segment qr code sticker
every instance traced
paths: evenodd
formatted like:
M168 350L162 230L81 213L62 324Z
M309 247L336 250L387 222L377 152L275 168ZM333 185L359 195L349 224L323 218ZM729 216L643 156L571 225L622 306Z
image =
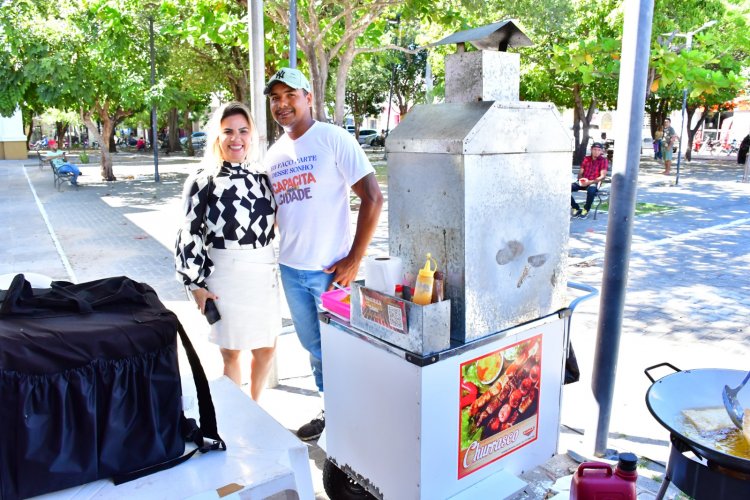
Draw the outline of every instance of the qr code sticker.
M390 326L403 332L404 328L403 314L401 309L389 304L387 305L388 319Z

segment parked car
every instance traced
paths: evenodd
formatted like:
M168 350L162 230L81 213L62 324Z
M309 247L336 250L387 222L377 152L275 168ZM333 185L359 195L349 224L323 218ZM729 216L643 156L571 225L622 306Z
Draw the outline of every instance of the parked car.
M381 147L385 146L385 137L382 137L381 134L375 134L366 137L364 144L374 147Z
M192 139L192 143L194 147L204 147L206 142L206 132L193 132L191 135ZM187 144L187 137L180 138L180 142L183 146Z
M370 141L379 135L378 131L373 129L359 129L359 136L358 141L360 145L369 144L368 140ZM351 132L353 135L354 133L352 130Z

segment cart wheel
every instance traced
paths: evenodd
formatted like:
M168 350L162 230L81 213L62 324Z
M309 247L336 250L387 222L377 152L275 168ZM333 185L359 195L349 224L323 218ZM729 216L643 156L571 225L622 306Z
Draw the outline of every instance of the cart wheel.
M375 499L375 497L368 492L348 475L334 464L330 459L326 459L323 470L323 483L325 491L331 500L358 500Z

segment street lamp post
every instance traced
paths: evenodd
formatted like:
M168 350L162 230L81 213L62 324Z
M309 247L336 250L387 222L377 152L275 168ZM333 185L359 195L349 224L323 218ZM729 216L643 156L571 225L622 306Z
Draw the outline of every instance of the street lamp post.
M396 70L396 66L395 62L392 66L392 71L390 83L388 105L388 110L387 114L386 127L385 131L384 138L388 136L390 124L390 119L392 106L393 90L394 83ZM396 45L399 45L400 40L400 25L401 15L399 12L396 16L395 20L388 20L388 23L396 25L398 32L397 31Z
M290 15L289 28L290 35L289 56L289 68L297 68L297 4L296 0L290 0L290 7L289 11Z
M159 148L157 128L157 111L155 102L153 102L151 112L152 146L154 161L154 178L155 182L159 182L160 180L158 168L158 156ZM151 75L151 83L152 91L155 86L155 61L154 38L153 23L154 21L153 14L149 14L150 53Z
M678 144L678 152L676 168L676 172L675 185L678 185L680 173L681 158L682 150L682 144L685 127L686 104L688 91L687 86L683 90L683 96L681 108L681 126ZM686 37L686 51L690 51L692 47L692 40L694 35L703 30L717 23L716 19L707 22L700 27L684 34L680 33L675 33L674 36Z

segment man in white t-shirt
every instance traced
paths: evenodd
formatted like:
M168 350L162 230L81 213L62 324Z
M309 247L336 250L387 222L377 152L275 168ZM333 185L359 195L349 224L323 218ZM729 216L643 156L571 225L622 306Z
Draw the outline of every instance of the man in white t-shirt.
M268 97L273 118L286 132L269 149L264 160L278 207L276 218L280 233L280 273L286 297L297 334L303 346L309 353L315 381L319 391L324 392L319 324L317 314L321 293L332 288L332 281L346 288L356 277L361 260L376 228L383 203L383 197L370 162L354 137L341 127L316 121L312 117L312 96L310 83L298 69L284 68L276 72L267 83L264 92ZM324 413L296 431L301 440L312 440L320 436L325 424ZM350 188L361 200L354 239L351 235L349 194Z

